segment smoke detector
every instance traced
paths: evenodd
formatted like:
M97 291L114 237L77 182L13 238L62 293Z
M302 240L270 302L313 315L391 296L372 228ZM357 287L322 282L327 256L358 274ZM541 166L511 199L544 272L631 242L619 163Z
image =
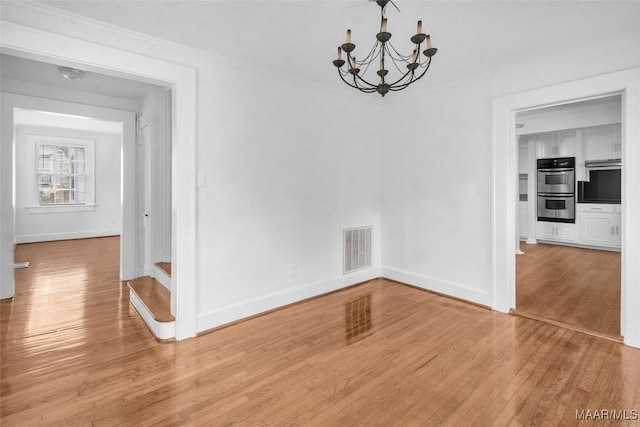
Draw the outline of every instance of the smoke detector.
M58 69L61 75L66 78L70 80L79 80L83 79L86 75L86 71L81 70L70 67L59 66Z

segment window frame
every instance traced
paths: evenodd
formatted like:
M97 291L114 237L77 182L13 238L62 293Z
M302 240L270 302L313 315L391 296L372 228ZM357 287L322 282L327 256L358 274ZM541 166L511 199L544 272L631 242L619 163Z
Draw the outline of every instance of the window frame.
M27 201L28 199L27 209L29 213L53 213L94 211L96 206L95 201L95 140L89 139L43 135L26 135L27 147L27 162L28 176ZM43 145L53 145L58 146L81 147L85 148L85 199L84 203L54 204L40 204L40 198L39 169L38 165L39 161L39 146Z

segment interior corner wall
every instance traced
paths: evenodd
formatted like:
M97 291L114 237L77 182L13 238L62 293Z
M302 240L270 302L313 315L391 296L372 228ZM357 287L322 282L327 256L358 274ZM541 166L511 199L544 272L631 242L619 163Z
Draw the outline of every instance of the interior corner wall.
M240 318L380 276L380 135L379 104L357 94L341 95L274 76L214 64L210 70L200 70L198 169L202 186L198 187L198 330L202 331ZM343 228L373 225L373 268L346 275L342 273Z
M610 45L601 51L598 61L593 61L592 52L576 52L471 80L434 88L428 87L399 101L390 99L388 118L394 126L383 129L382 162L382 220L383 276L489 306L493 303L492 240L493 219L492 210L491 106L492 98L630 68L640 65L638 38ZM437 56L432 67L437 70ZM415 123L422 123L417 133Z

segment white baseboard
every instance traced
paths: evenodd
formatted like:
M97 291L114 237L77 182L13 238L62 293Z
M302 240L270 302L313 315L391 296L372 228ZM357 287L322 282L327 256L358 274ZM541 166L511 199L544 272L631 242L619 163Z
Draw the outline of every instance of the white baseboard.
M490 307L492 305L490 292L471 288L467 286L455 283L420 275L405 271L388 267L382 267L382 277L397 281L457 298Z
M270 310L326 293L341 289L355 284L380 277L380 268L372 268L325 281L313 283L296 287L254 298L238 303L221 307L198 315L197 319L196 330L201 332L235 321Z
M75 232L54 233L23 235L16 235L15 240L16 244L25 243L30 243L50 241L77 239L111 236L121 235L119 228L115 230L95 230Z

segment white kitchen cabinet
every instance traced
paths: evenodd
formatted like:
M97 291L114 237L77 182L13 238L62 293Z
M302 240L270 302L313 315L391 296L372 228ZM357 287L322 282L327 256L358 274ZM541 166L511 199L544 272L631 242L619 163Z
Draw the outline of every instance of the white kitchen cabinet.
M539 221L537 223L537 239L540 240L555 242L576 243L578 239L578 230L576 224L568 223L562 223Z
M518 224L519 236L520 239L526 239L529 237L528 222L528 202L524 201L519 201L519 220Z
M576 181L588 181L589 177L585 165L585 152L584 129L576 129L575 154L575 175Z
M530 141L535 141L536 145L537 158L550 158L555 157L555 139L552 133L544 133L531 136Z
M585 152L585 160L593 160L614 159L621 158L621 124L611 124L586 128L584 130Z
M557 157L574 157L576 153L577 138L577 134L576 129L569 129L555 132L556 138L556 153Z
M582 244L614 248L621 248L621 222L620 205L592 204L578 204L578 221L581 227L581 237L580 241Z
M559 131L537 134L535 138L537 145L537 158L573 157L575 156L576 150L576 146L578 143L576 129L568 129Z
M525 138L520 140L519 147L518 166L519 174L528 174L528 145Z

